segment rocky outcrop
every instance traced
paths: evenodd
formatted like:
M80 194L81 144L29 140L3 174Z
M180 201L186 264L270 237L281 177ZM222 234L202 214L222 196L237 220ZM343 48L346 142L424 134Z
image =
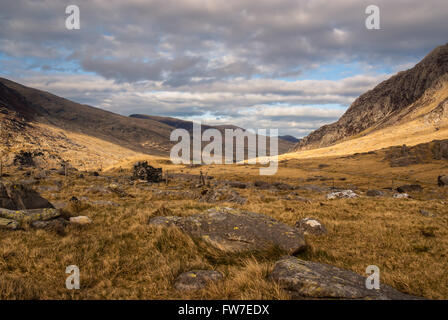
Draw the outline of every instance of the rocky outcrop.
M295 254L305 249L306 245L303 235L297 230L285 224L267 216L261 214L236 210L228 208L218 208L216 209L211 209L201 214L197 214L185 217L175 216L161 216L150 219L149 224L157 226L176 226L188 234L193 237L200 238L211 245L225 252L239 252L257 250L264 250L276 246L289 254Z
M14 184L8 183L4 184L0 182L0 208L3 208L13 210L29 209L48 208L53 208L53 206L50 202L39 195L36 191L21 184Z
M353 272L325 264L301 260L295 257L287 256L276 262L274 269L270 276L273 280L277 281L282 288L288 292L293 299L317 299L321 298L326 299L351 299L400 300L419 299L416 297L402 293L387 285L380 283L380 289L366 289L366 278Z
M428 89L436 88L441 81L445 81L448 73L448 44L435 49L413 68L409 70L399 73L357 98L343 116L335 123L321 127L300 141L292 150L294 151L310 149L328 146L353 136L361 133L367 129L376 129L392 125L399 121L402 116L414 108L413 104L419 100Z

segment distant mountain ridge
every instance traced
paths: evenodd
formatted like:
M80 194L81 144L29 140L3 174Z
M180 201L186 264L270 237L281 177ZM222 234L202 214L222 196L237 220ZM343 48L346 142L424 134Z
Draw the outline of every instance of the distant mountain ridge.
M444 114L448 100L446 85L448 81L448 43L435 49L414 67L406 71L400 72L389 79L381 83L372 90L365 93L355 100L350 107L338 121L332 124L323 126L310 134L295 145L292 151L299 151L327 147L348 140L370 134L375 131L412 121L419 117L426 116L430 118L440 116ZM437 105L433 104L437 99ZM397 136L397 144L400 142Z

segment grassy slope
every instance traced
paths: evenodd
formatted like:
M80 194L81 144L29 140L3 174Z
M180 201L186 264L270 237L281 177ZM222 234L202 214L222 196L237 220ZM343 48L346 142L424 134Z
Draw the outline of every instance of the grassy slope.
M99 299L104 298L145 299L203 298L224 299L286 299L286 295L267 277L275 261L283 253L275 251L250 255L230 255L221 253L197 240L193 240L176 229L163 230L147 225L148 218L157 215L187 215L199 212L216 205L183 198L154 196L149 187L144 189L127 184L123 173L109 172L110 178L89 176L81 180L70 177L59 193L49 192L43 194L53 201L66 200L72 196L87 196L91 199L110 200L120 203L119 207L102 206L71 208L72 214L89 215L95 223L87 228L68 227L66 236L39 230L11 232L0 230L0 298L25 298ZM323 237L308 237L311 248L302 258L328 263L364 274L367 265L375 264L381 269L381 281L408 293L437 299L448 298L448 274L446 268L448 249L448 190L439 188L435 184L437 174L448 169L446 162L439 161L405 168L389 168L379 153L346 158L291 160L282 162L276 177L260 177L255 166L213 166L191 169L176 167L170 169L197 174L201 169L217 179L282 181L295 185L318 184L332 185L331 181L305 182L309 178L319 176L334 178L338 187L358 187L361 194L368 189L390 187L394 177L394 184L420 182L426 191L414 195L415 199L372 198L362 197L358 199L326 201L325 194L299 190L300 195L311 199L312 203L282 200L289 191L237 190L250 200L243 206L227 203L221 205L241 208L270 215L290 225L302 218L311 216L320 219L327 227L329 234ZM225 272L225 280L200 292L184 294L175 291L171 285L178 274L194 268L211 268ZM113 194L100 195L85 191L88 187L107 184L112 180L118 180L134 198L119 198ZM65 290L65 267L74 263L80 267L82 289L78 291ZM190 186L172 181L168 186L161 184L155 188L178 187L189 190ZM427 218L418 213L421 208L438 214L436 218ZM319 164L326 164L330 166L319 170ZM43 184L51 184L56 177Z

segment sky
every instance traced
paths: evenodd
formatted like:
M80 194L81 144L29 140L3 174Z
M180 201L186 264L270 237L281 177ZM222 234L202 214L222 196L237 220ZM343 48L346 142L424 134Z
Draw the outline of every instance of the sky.
M288 134L300 138L323 125L336 121L357 97L397 72L411 68L435 47L448 42L448 1L444 0L327 0L165 0L161 1L119 0L62 1L58 0L0 0L0 76L82 103L125 115L136 113L175 117L211 124L232 124L251 129L277 128L282 136ZM368 5L376 5L380 10L380 30L368 30L364 24L368 16L365 11ZM78 5L80 12L80 30L68 30L65 23L68 16L65 11L68 5Z

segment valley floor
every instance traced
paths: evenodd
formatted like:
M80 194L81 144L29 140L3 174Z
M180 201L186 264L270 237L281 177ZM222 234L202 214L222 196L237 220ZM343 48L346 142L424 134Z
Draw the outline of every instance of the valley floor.
M307 236L308 250L298 255L303 259L331 264L364 275L367 265L377 265L381 271L381 281L409 294L434 299L448 299L448 188L437 187L437 175L448 172L447 161L434 161L424 164L393 168L375 153L338 158L292 159L281 162L276 176L260 176L256 166L240 165L191 168L167 165L166 161L150 164L163 166L172 176L167 183L149 185L130 182L130 169L101 172L98 177L86 175L83 179L72 173L68 178L54 173L32 184L45 197L71 215L87 215L93 220L93 224L83 227L70 225L62 232L29 229L16 231L0 230L0 299L288 299L288 295L268 277L276 260L285 253L278 250L240 254L224 253L197 239L192 239L176 228L164 229L147 224L151 217L163 215L187 216L217 206L232 207L265 214L292 226L300 219L310 217L319 219L328 230L328 234L321 236ZM210 187L198 185L200 171L213 179L207 181L222 183L236 181L248 183L244 189L226 186L248 200L243 204L227 201L205 202L190 196ZM225 275L224 280L195 293L182 293L173 289L173 282L179 274L194 269L216 269ZM81 289L70 291L65 288L65 268L70 265L78 265L81 275ZM395 199L393 189L400 185L416 183L424 187L422 192L410 193L411 199ZM326 195L333 187L354 190L360 197L352 199L327 200ZM257 188L251 184L259 179L269 183L281 182L297 188L293 191L282 188ZM119 195L108 191L104 188L112 183L118 185L126 193ZM371 189L384 191L384 197L366 197L366 191ZM23 180L23 171L11 171L9 180ZM68 200L75 195L82 204L72 205ZM421 209L433 213L433 217L421 215Z

